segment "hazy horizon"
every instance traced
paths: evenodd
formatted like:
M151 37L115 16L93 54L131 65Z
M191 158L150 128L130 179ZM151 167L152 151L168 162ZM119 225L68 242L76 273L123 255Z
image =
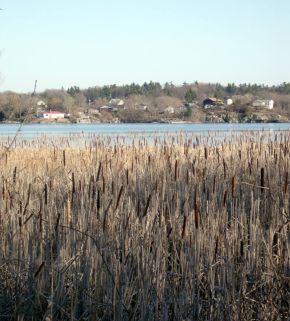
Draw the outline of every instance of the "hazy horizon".
M290 31L290 3L285 0L272 1L266 0L235 2L224 0L217 2L213 0L201 2L186 0L160 1L156 3L151 0L137 3L133 0L100 2L89 0L81 2L63 0L61 3L55 0L43 3L33 0L27 2L2 0L0 7L4 9L0 11L0 91L33 92L34 80L38 80L37 90L68 88L75 85L81 88L111 84L123 85L134 82L141 84L150 80L162 83L171 81L178 86L184 82L191 83L195 81L208 83L255 83L269 85L276 85L290 81L290 45L287 41Z

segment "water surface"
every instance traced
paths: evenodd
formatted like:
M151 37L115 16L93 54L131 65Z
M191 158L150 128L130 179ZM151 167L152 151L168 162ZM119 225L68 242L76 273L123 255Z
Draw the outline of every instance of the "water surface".
M182 123L174 124L167 124L152 123L148 124L26 124L22 126L18 124L0 124L0 139L8 144L12 141L16 145L24 141L43 141L44 139L53 143L55 138L60 139L65 139L76 144L81 144L85 141L93 141L98 138L106 138L113 142L118 142L131 143L135 138L140 139L145 138L148 142L153 142L157 139L162 140L166 137L167 141L172 141L181 136L186 139L193 139L200 143L204 142L213 144L225 140L233 142L247 134L253 136L253 139L281 134L286 135L290 132L290 123L279 123L259 124L255 123L245 124L230 124L226 123L218 124L186 124Z
M44 136L68 136L72 134L93 134L110 136L119 135L137 134L174 133L180 132L189 133L202 133L206 135L211 132L226 132L261 131L281 131L290 130L290 123L279 123L259 124L255 123L245 124L230 124L226 123L218 124L180 124L163 124L152 123L148 124L29 124L21 126L18 136L26 139ZM19 128L20 124L0 124L0 137L13 137Z

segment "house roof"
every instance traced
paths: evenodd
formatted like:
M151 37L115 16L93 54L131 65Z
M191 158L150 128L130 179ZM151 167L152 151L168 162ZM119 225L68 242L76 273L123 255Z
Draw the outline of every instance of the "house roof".
M214 102L222 102L222 100L214 97L208 97L204 100L210 100Z
M255 103L266 103L275 102L273 100L259 99L258 99L253 102Z
M109 103L111 105L116 105L120 106L124 105L124 101L121 99L120 99L114 98L116 99L111 99Z
M40 106L44 106L47 104L43 101L41 100L37 102L37 105Z
M112 107L111 106L103 105L105 106L101 106L100 109L112 109Z
M52 114L50 115L55 114L66 114L64 112L54 111L49 111L47 112L45 111L41 113L46 114Z

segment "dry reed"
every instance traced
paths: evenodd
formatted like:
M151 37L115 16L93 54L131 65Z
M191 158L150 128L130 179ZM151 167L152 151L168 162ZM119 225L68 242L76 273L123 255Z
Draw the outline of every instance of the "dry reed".
M182 134L173 137L155 138L154 142L135 137L128 145L120 137L117 144L106 138L95 137L86 143L86 147L75 146L72 139L59 139L51 143L44 139L37 142L26 142L9 150L6 159L1 159L0 196L0 320L141 320L235 320L239 321L258 320L289 320L290 270L289 161L290 141L287 133L264 138L247 133L234 142L221 140L217 145L198 137L185 138Z

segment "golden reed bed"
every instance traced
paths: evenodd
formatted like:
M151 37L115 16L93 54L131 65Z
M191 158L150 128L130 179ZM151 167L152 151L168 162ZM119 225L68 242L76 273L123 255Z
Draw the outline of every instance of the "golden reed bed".
M132 144L110 144L103 137L82 146L71 146L69 139L55 139L53 143L39 140L36 147L31 141L7 148L2 143L0 171L0 320L141 320L238 320L289 320L290 289L289 182L290 141L287 133L260 139L252 139L252 134L246 133L233 143L221 142L215 146L197 143L184 139L168 143L156 140L152 145L143 139Z

